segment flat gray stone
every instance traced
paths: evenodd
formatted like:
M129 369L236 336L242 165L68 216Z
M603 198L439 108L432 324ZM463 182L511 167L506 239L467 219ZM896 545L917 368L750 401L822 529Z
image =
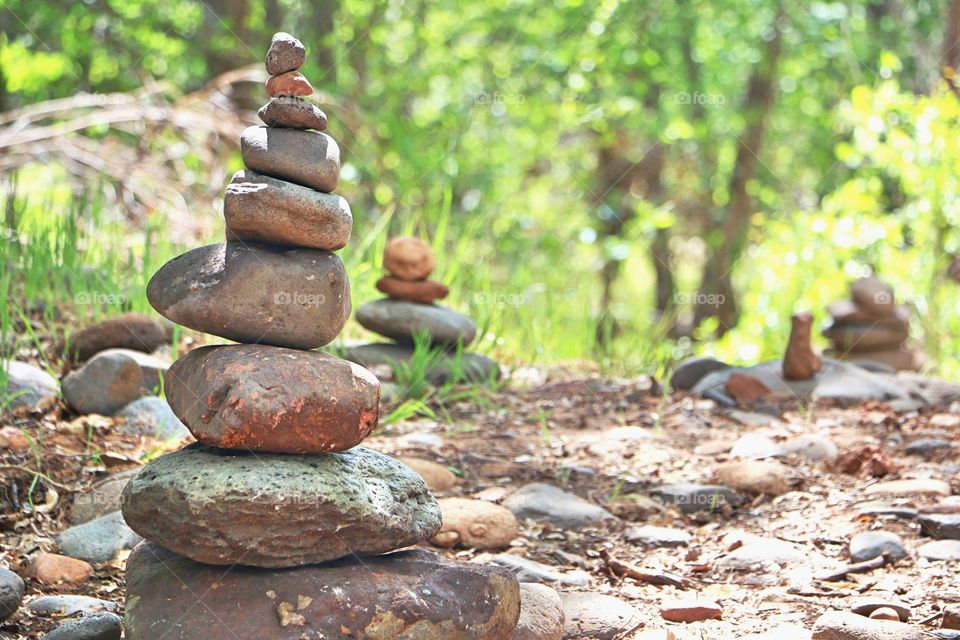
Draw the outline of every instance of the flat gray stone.
M122 409L116 416L123 419L118 428L120 432L133 435L148 436L164 440L179 439L189 436L190 432L173 412L166 400L153 396L149 396L135 400Z
M121 505L120 498L123 489L129 480L139 473L139 469L131 469L110 475L94 483L87 491L75 495L68 516L68 521L75 526L119 510Z
M333 251L343 248L350 239L353 221L350 206L344 198L246 170L241 170L234 175L224 194L224 212L227 240L238 240Z
M95 413L105 415L113 415L134 400L150 393L156 381L151 377L145 377L139 360L131 356L127 350L112 349L98 353L79 369L72 372L63 379L62 388L64 397L69 404L80 413L85 414Z
M952 539L956 540L960 539L960 514L919 514L918 519L923 533L937 539Z
M241 151L246 167L259 173L324 192L333 192L339 184L340 150L335 140L322 132L260 126L247 127L241 135Z
M670 379L670 387L675 390L689 391L705 376L715 371L728 369L732 366L714 358L704 357L691 357L682 361L675 367Z
M904 452L910 455L926 455L938 451L946 450L953 447L953 443L948 440L936 438L921 438L912 441L904 447Z
M364 304L357 310L356 319L361 325L369 330L389 338L409 344L413 342L414 334L427 333L432 344L447 345L455 345L459 343L466 347L475 339L477 330L476 324L468 317L443 306L390 299L381 299Z
M349 555L366 555L382 553L427 540L440 531L441 509L418 474L389 456L361 447L326 455L300 456L219 449L195 444L153 460L128 484L123 493L123 515L128 525L147 539L158 542L171 551L203 563L225 565L238 563L263 567L291 567L323 562Z
M831 611L822 615L814 624L812 636L813 640L923 640L925 636L922 628L899 622L874 620L854 613L837 611Z
M960 561L960 540L936 540L922 545L918 550L918 554L925 559L935 561Z
M891 532L883 531L869 531L854 535L851 539L849 545L849 551L850 559L854 562L862 562L882 556L886 556L893 560L898 560L907 556L908 554L899 536Z
M720 509L725 503L735 507L741 504L746 500L727 487L722 485L683 483L675 483L657 486L649 490L649 494L669 505L678 507L683 513L694 513L700 511L712 511Z
M776 539L752 540L729 553L717 562L717 567L723 570L732 571L741 571L764 572L803 561L806 557L805 553L795 545Z
M428 382L437 385L448 383L464 382L481 383L499 380L501 376L500 366L496 361L478 354L462 351L459 354L452 352L438 356L424 375ZM411 362L414 352L413 346L390 343L377 343L346 348L344 358L368 368L383 366L389 366L395 371Z
M157 311L172 321L190 328L241 343L259 343L301 349L311 349L327 344L337 336L348 318L351 310L349 284L343 262L334 253L309 249L288 249L253 243L228 242L197 248L169 261L151 278L147 288L148 299Z
M605 509L574 494L566 492L552 485L541 483L534 483L522 487L506 499L503 504L520 520L531 519L540 522L548 522L556 527L567 528L575 528L618 519Z
M27 606L32 613L40 616L61 618L77 615L88 615L101 612L116 612L119 608L117 603L86 596L74 595L53 595L51 596L43 596L30 601Z
M117 552L123 549L131 549L143 539L128 527L119 510L82 524L72 527L62 532L56 539L63 555L93 563L105 563L113 559Z
M585 571L577 569L566 571L513 554L507 553L502 553L492 557L492 562L500 566L510 569L521 583L546 582L572 586L586 586L590 584L590 575Z
M81 618L63 623L46 636L44 636L44 640L120 640L123 628L121 618L113 613L96 613Z
M22 601L25 590L25 583L19 575L7 569L0 568L0 622L6 620L17 611Z
M646 546L659 547L680 547L689 545L693 537L687 532L681 529L648 525L629 528L624 534L627 541Z
M7 376L5 394L9 402L8 407L13 410L22 407L32 407L43 401L53 400L58 395L59 385L56 379L45 371L29 363L8 360L3 364Z

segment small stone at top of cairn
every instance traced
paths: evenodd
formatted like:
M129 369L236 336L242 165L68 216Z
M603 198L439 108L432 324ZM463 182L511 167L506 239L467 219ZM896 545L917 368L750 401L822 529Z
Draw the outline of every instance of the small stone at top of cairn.
M811 378L822 368L822 360L813 350L811 344L811 333L814 316L808 311L802 311L794 314L791 318L792 325L788 343L783 362L783 374L785 378L793 380L806 380Z
M435 267L435 255L431 247L419 239L408 236L398 236L389 241L384 250L384 266L390 275L381 278L376 285L377 289L394 299L428 304L446 297L449 292L447 285L428 279Z

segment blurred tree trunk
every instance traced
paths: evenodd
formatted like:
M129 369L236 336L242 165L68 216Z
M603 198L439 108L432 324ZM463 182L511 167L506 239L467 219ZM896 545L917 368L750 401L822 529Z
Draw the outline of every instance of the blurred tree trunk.
M778 61L782 47L782 35L779 24L784 15L781 8L775 15L771 27L773 34L766 46L763 59L752 70L743 107L747 126L738 141L736 158L728 189L729 201L724 217L720 223L718 244L713 247L706 261L695 307L694 325L699 326L707 317L716 317L719 322L716 333L721 336L736 325L739 313L732 284L732 271L745 246L752 210L752 203L748 191L749 183L756 175L768 117L774 103Z
M950 0L948 16L943 47L943 59L944 75L954 93L959 95L957 73L960 68L960 0Z

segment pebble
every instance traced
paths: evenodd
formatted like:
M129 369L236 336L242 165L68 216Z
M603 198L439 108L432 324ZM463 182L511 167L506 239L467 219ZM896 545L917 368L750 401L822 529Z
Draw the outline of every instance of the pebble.
M636 608L620 599L603 594L583 592L563 592L561 596L565 612L564 638L594 638L598 640L611 640L625 635L625 633L643 624L645 618Z
M42 596L30 601L27 606L32 613L42 616L67 617L78 615L89 615L101 612L116 612L119 608L117 603L86 596L72 595L53 595L51 596Z
M727 463L719 466L714 476L718 482L736 491L754 495L761 495L780 496L790 489L787 466L774 461L748 460L744 461Z
M476 338L477 327L473 320L466 316L446 307L391 299L381 299L366 303L357 310L356 319L366 329L405 344L413 344L415 334L426 333L431 344L468 346Z
M926 455L941 450L952 448L953 444L949 440L933 438L921 438L911 442L904 448L904 452L910 455Z
M19 575L7 569L0 568L0 622L2 622L10 617L18 610L23 598L25 590L25 583Z
M314 93L314 89L305 76L298 71L291 71L279 75L271 76L266 82L265 87L268 95L273 98L280 97L303 97L308 96Z
M0 427L0 449L6 449L16 453L22 453L28 451L31 447L31 442L23 430L9 425Z
M901 621L898 613L893 609L886 607L881 607L872 612L869 616L870 619L879 620L883 620L899 622Z
M309 249L288 249L253 243L228 242L193 249L169 261L154 274L147 287L147 296L154 308L170 320L201 332L210 333L235 342L268 344L298 349L312 349L327 344L335 338L349 317L351 308L349 284L343 262L333 253Z
M71 583L82 582L93 575L94 569L88 562L61 555L49 553L41 553L32 560L30 567L31 576L44 585L53 585L61 583Z
M745 434L736 441L731 448L729 454L731 458L754 459L761 459L773 457L777 455L781 452L781 446L772 439L762 434Z
M435 546L446 547L457 546L480 549L495 549L507 547L519 534L519 525L516 518L510 510L494 503L471 499L455 497L438 499L442 516L442 524L439 532L430 539Z
M859 508L858 516L893 516L901 519L910 520L916 519L918 515L918 510L912 507L892 505L881 503L866 503Z
M198 441L211 446L262 452L311 454L351 449L367 437L378 423L380 383L366 368L326 353L252 344L199 347L180 358L171 368L167 377L166 393L168 402Z
M269 127L283 127L295 129L314 129L320 131L325 131L329 123L326 114L313 103L302 98L295 97L281 96L272 99L258 111L258 116Z
M943 616L941 620L941 628L952 629L960 629L960 604L954 603L946 603L943 607Z
M379 279L374 286L380 291L393 299L427 304L431 304L448 296L450 288L439 282L431 280L425 280L413 282L408 282L392 276L388 276Z
M856 534L851 538L848 549L850 558L853 562L864 562L884 555L893 560L897 560L907 557L908 553L904 547L903 543L899 536L894 533L886 531L869 531Z
M397 236L389 240L385 246L383 255L384 267L392 276L400 280L411 282L423 280L431 275L435 267L435 256L431 247L420 239L408 236Z
M56 540L63 555L93 563L103 563L111 561L120 550L133 548L143 539L128 527L119 510L79 525L69 528L59 534Z
M123 420L119 423L118 431L129 435L146 436L164 440L178 440L189 436L190 432L174 413L166 400L153 396L147 396L136 400L125 406L116 416Z
M87 491L75 495L67 518L71 524L76 525L85 523L120 509L120 496L129 479L133 477L139 473L139 468L116 473L106 477L93 484Z
M129 312L101 321L86 327L67 337L55 350L66 355L70 359L84 361L107 349L119 348L151 353L162 346L170 344L172 339L172 328L163 324L153 317L141 313Z
M574 528L596 524L609 520L618 520L605 509L574 494L566 492L552 485L541 483L534 483L522 487L507 498L504 504L518 518L522 520L529 518L538 522L547 522L559 528Z
M918 555L928 560L935 561L960 561L960 540L937 540L922 545L918 550Z
M361 559L350 557L334 562L281 570L238 568L225 572L223 568L192 562L149 542L137 546L127 562L126 640L158 640L157 629L175 630L168 639L236 640L240 638L492 638L510 638L520 616L520 588L515 578L503 568L453 560L420 548ZM197 606L197 594L204 594L202 606Z
M121 618L114 613L97 613L64 623L55 628L52 632L45 636L43 640L120 640L123 627Z
M816 435L806 435L788 441L780 445L779 456L791 455L797 455L812 461L821 461L832 462L836 460L839 454L838 447L828 438Z
M661 606L661 617L668 621L685 623L722 618L723 608L715 601L686 599L667 602Z
M921 629L907 624L896 622L875 620L849 612L831 611L820 616L814 625L812 640L923 640L924 634Z
M650 490L651 495L670 505L676 506L684 513L694 513L700 511L712 511L719 510L724 504L738 506L745 500L729 488L721 485L708 485L679 483L661 485Z
M305 48L301 41L286 32L278 32L273 37L265 59L265 65L267 72L271 75L278 75L301 68L306 62Z
M729 553L717 562L717 567L724 570L733 571L764 571L769 570L775 566L784 566L803 561L807 556L802 550L792 543L776 539L756 539L749 541Z
M40 403L50 402L57 397L59 389L58 381L46 371L28 363L10 360L3 363L7 378L5 385L5 396L9 401L8 408L12 410L24 407L33 407Z
M582 570L577 569L566 571L558 571L553 567L509 553L501 553L491 558L491 562L511 570L520 582L553 582L564 585L582 587L590 584L590 574Z
M932 479L903 479L876 483L868 487L865 491L865 495L878 496L896 496L929 495L949 496L951 492L950 485L942 480Z
M852 603L850 610L856 614L869 617L875 611L879 609L888 609L894 611L900 621L906 622L910 616L910 606L901 601L883 597L868 597L859 599Z
M760 380L753 376L737 372L732 372L724 384L724 388L728 395L736 401L743 402L752 402L758 400L771 394L771 390Z
M408 467L385 455L359 446L344 452L312 456L240 452L195 444L153 460L124 488L122 513L128 525L148 540L162 541L164 547L199 562L214 564L242 564L263 567L291 567L327 561L349 555L383 553L429 539L441 528L441 510L421 478ZM280 513L283 526L275 526Z
M340 159L340 150L335 140L322 132L260 126L250 126L241 134L241 151L245 166L250 170L276 178L328 193L336 190L339 183Z
M144 376L144 372L137 360L129 355L132 351L124 350L109 350L98 353L81 368L72 372L63 379L62 386L64 397L68 403L81 414L92 414L113 415L135 400L149 393L152 388L151 383L155 380Z
M923 513L918 516L918 521L924 534L939 539L947 539L960 540L960 513L949 513L945 514L929 513Z
M511 640L561 640L563 636L564 622L565 618L562 599L555 590L545 585L534 583L520 583L520 615L518 623Z
M670 379L670 386L675 390L688 391L694 387L698 381L710 373L720 370L729 369L730 365L716 359L707 357L691 357L682 361L675 367Z
M897 307L893 290L890 286L874 276L868 276L856 280L851 286L851 298L858 308L868 315L873 320L890 317L895 314Z
M629 528L624 535L627 541L647 546L660 547L682 547L690 544L692 537L689 533L683 530L674 528L649 525Z
M226 223L226 239L312 249L336 251L346 246L351 237L353 222L351 209L344 197L319 191L257 173L251 170L241 170L235 173L225 191L223 210Z
M450 382L467 382L484 383L499 380L502 374L500 366L496 361L481 355L464 351L459 353L450 353L439 355L425 374L427 381L438 386ZM412 346L390 343L376 343L347 348L344 357L370 369L380 366L386 366L393 369L411 361L414 356L414 350Z
M397 460L408 466L421 476L429 489L433 492L444 492L449 490L456 486L459 482L459 478L446 467L440 464L430 461L418 458L406 457L398 457Z

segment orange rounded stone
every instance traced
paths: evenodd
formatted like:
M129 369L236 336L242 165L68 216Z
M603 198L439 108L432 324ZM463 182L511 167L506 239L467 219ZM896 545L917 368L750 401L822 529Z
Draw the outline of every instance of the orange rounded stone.
M400 236L391 239L387 244L384 251L384 267L396 278L410 282L426 279L433 271L435 267L435 258L434 253L430 246L416 238L408 236Z
M284 96L288 96L301 97L311 95L314 91L312 86L303 74L298 71L292 71L269 78L266 83L266 90L269 96L273 97Z
M380 278L376 284L376 288L390 297L396 299L429 304L437 300L445 298L449 293L449 288L445 285L434 280L407 281L391 276Z

